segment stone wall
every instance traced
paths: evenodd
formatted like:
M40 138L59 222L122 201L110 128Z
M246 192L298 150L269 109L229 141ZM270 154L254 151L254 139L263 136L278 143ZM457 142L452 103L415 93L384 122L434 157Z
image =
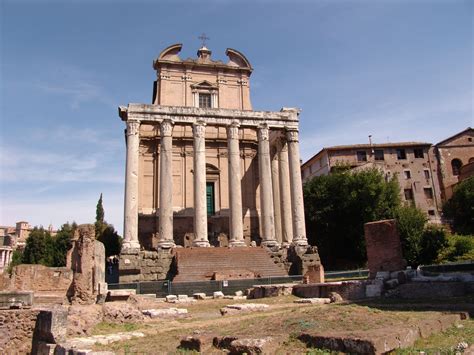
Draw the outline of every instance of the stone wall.
M173 256L170 250L161 250L157 251L142 251L137 254L130 254L122 253L120 257L119 272L120 278L120 282L123 283L145 281L153 281L167 279L169 274Z
M406 262L403 258L401 244L395 220L392 219L366 223L364 226L364 231L366 244L369 273L369 277L373 279L378 271L393 271L402 270L406 267Z
M37 317L40 311L32 309L25 310L0 310L0 354L25 354L30 352L32 347L32 343Z
M36 264L23 264L14 267L10 278L4 274L0 283L0 289L9 290L43 292L62 292L66 293L72 281L73 273L70 269L63 267L48 267Z

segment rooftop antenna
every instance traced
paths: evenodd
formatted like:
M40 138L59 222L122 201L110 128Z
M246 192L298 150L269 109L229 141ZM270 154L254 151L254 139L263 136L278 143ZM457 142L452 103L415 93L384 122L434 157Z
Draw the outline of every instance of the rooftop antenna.
M202 42L202 47L206 47L206 41L210 39L211 38L207 37L205 33L203 33L197 38L200 39Z

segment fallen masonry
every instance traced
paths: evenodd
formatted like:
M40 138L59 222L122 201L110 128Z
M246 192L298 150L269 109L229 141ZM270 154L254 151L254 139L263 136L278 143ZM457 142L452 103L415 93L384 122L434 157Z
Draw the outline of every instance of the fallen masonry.
M296 300L295 299L294 303L303 304L327 304L331 303L331 299L329 298L304 298Z
M269 306L265 304L245 303L247 304L238 304L228 305L220 309L221 316L222 315L229 315L244 312L255 312L264 311L270 308L269 307Z
M143 310L142 313L146 316L148 316L153 319L156 318L173 318L185 316L189 313L187 309L177 308L167 308L165 309L155 309Z

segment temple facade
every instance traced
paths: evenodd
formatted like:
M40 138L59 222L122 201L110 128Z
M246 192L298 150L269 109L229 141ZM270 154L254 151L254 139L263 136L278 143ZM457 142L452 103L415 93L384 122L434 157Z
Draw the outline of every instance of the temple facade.
M211 59L211 51L203 45L197 52L197 58L184 60L179 57L182 45L176 44L164 49L152 65L157 73L152 104L131 104L119 108L119 115L126 125L126 171L123 251L171 249L177 245L198 247L219 246L247 246L253 241L258 245L272 247L292 245L304 247L307 243L305 228L298 134L299 109L283 108L279 112L253 111L250 99L250 77L253 69L246 57L234 49L226 49L227 63Z

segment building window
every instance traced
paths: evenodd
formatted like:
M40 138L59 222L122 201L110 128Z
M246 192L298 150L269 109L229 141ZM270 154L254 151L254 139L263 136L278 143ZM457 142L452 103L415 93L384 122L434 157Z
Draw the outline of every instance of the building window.
M398 160L402 160L406 159L406 153L405 149L396 149L397 154L397 158Z
M429 199L433 199L433 191L431 187L425 187L424 190L425 198Z
M406 201L410 201L413 200L413 191L410 187L409 189L404 189L404 196Z
M427 169L424 170L424 175L425 179L430 179L430 171Z
M374 154L375 160L379 160L383 161L384 159L384 153L383 149L376 149L375 151L374 149Z
M428 215L431 216L435 216L435 210L431 209L428 210Z
M215 196L214 183L212 182L206 182L206 190L207 210L207 216L211 216L215 214Z
M414 151L414 157L417 158L424 158L424 154L423 149L419 148L415 148Z
M404 175L405 179L410 179L411 177L411 171L409 170L404 170Z
M453 176L458 176L460 174L460 170L462 166L462 164L461 160L458 159L454 159L451 161L452 171Z
M199 107L202 108L211 108L211 94L199 93Z
M366 151L357 151L357 161L361 162L362 161L367 161L367 155Z

